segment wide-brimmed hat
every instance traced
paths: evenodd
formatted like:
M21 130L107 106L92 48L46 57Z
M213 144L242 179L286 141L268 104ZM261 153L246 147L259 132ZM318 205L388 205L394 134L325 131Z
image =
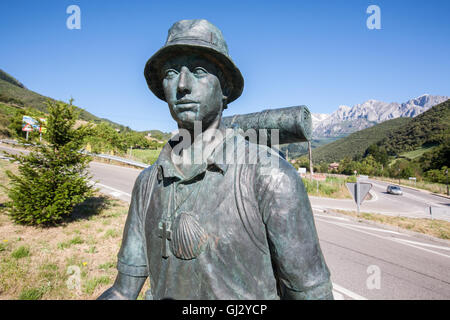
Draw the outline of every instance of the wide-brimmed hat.
M243 91L244 81L241 73L232 60L228 53L228 48L221 32L218 28L208 21L203 19L196 19L194 20L182 20L177 22L169 29L167 39L165 45L152 56L147 62L144 70L144 74L149 88L160 99L165 100L165 97L162 85L161 69L164 63L170 58L183 55L199 54L210 60L219 67L223 75L223 79L221 79L222 89L225 84L227 91L227 104L237 99Z

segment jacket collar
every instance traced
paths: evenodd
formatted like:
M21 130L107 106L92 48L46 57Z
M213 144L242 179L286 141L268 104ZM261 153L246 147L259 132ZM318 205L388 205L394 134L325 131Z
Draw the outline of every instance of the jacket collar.
M226 147L236 134L235 129L227 129L221 124L218 129L221 133L221 136L215 138L221 138L221 141L215 146L213 150L208 150L208 148L210 141L206 141L206 138L202 136L203 139L198 139L194 140L194 143L184 150L183 153L190 154L195 150L197 154L203 150L205 157L199 157L199 159L192 159L190 163L176 166L174 162L173 149L180 143L180 135L178 134L171 138L163 148L156 163L157 169L159 174L166 178L174 177L186 182L193 179L207 170L216 171L220 171L224 176L228 168L228 164L226 164L226 153L230 148Z

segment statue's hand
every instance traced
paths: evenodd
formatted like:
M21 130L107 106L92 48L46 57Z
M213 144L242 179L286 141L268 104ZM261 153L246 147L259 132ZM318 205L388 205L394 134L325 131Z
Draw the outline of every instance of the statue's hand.
M102 294L96 299L98 300L128 300L128 298L123 295L113 286L108 289Z
M138 296L147 277L136 277L124 274L119 272L115 281L114 285L97 298L99 300L135 300Z

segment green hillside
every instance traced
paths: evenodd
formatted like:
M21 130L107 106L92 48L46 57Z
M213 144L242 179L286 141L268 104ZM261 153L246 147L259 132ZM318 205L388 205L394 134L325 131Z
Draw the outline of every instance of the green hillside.
M440 145L450 138L450 99L440 104L435 106L414 118L406 124L389 133L386 137L377 143L379 147L384 147L389 155L401 155L402 153L425 149L434 146Z
M351 134L346 137L340 139L312 150L312 158L315 163L325 162L328 163L339 161L345 157L353 158L362 156L370 145L378 142L382 140L386 137L393 131L413 120L410 118L397 118L395 119L389 120L371 127Z
M45 103L46 99L55 100L39 94L27 89L20 82L10 75L0 69L0 103L21 108L30 108L35 109L41 112L47 113L47 107ZM80 111L79 119L87 121L97 122L105 121L115 128L123 130L125 127L109 120L97 117L90 113L80 108L76 108Z
M0 68L0 79L10 83L16 86L23 88L25 88L23 84L21 83L16 79L2 70Z

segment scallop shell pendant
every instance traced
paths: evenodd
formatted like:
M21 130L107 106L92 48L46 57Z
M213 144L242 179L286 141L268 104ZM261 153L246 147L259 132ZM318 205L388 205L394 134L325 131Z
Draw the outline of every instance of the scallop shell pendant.
M193 215L182 211L176 218L173 224L173 232L170 247L172 252L176 257L185 260L195 259L203 250L207 242L208 236L204 229L199 224Z

